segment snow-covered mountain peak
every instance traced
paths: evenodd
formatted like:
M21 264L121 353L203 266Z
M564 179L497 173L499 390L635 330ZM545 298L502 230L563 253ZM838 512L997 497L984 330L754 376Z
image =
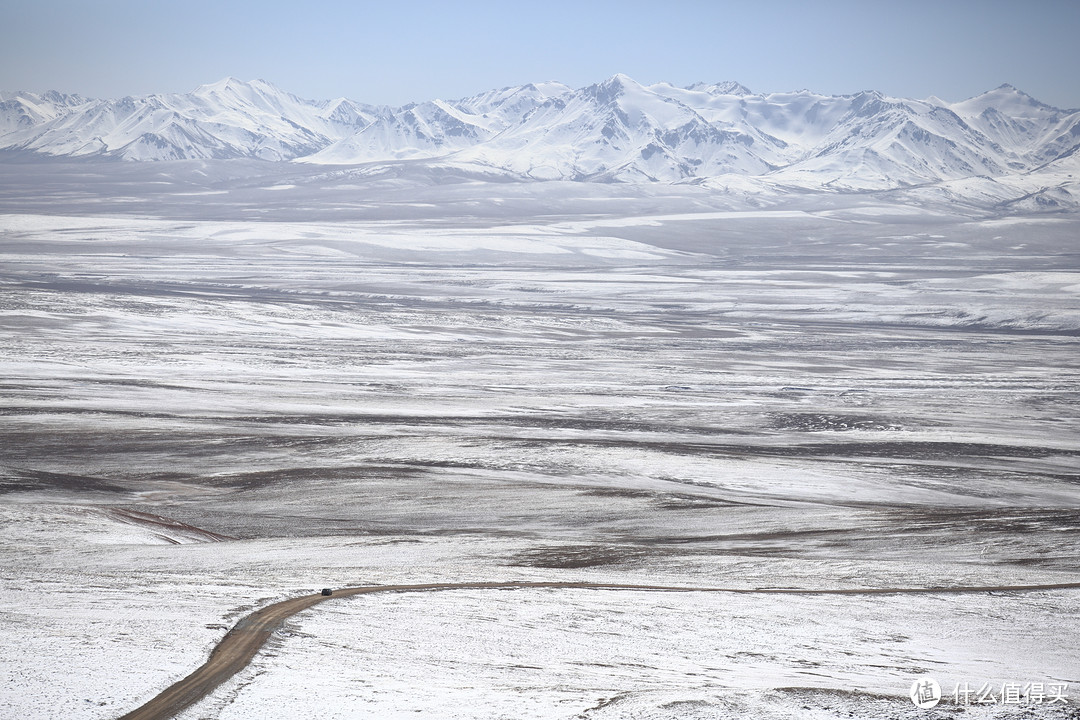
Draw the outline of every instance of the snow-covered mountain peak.
M79 107L85 106L89 101L80 96L63 93L53 90L40 94L24 91L0 92L0 135L23 131L32 132L33 128L70 112Z
M850 104L851 112L859 117L870 118L888 111L898 111L903 112L909 109L910 105L901 100L889 97L876 90L869 90L856 93L850 97Z
M638 83L629 76L623 73L616 73L600 83L602 85L610 85L614 84L621 85L638 85Z
M523 87L536 92L547 98L562 96L572 91L572 89L564 84L556 81L541 81L543 82L530 83Z
M1041 118L1062 114L1066 112L1039 101L1013 86L1006 83L994 89L960 102L949 105L952 110L965 117L973 117L983 114L989 107L1011 118Z
M68 107L84 103L86 99L78 95L61 93L54 90L48 90L40 96L42 100L58 105Z
M191 94L199 96L207 96L220 95L229 92L236 92L238 89L247 87L249 84L232 76L227 76L217 81L201 85L195 88Z
M584 88L581 92L595 99L596 102L603 105L612 103L628 92L639 92L644 91L643 87L627 75L618 73L604 81Z
M684 88L687 90L705 92L714 95L748 96L753 94L751 90L739 83L734 81L722 81L724 82L712 83L699 82Z
M272 112L280 112L284 105L304 104L304 101L264 80L242 81L232 77L227 77L215 83L201 86L191 93L191 96L230 107L249 106Z
M573 91L565 85L555 82L540 82L517 86L507 87L482 93L456 101L452 104L465 111L480 116L493 115L507 122L520 122L525 115L547 101L568 95Z

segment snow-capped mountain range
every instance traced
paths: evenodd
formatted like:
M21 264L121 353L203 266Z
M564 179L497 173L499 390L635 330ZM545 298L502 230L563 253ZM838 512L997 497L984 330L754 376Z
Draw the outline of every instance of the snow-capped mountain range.
M338 165L421 159L481 166L527 179L728 184L747 178L789 187L846 190L876 190L961 182L973 178L1044 177L1047 182L1035 185L1048 202L1072 200L1077 192L1071 176L1080 162L1080 111L1051 108L1007 84L963 102L893 98L871 91L837 97L806 91L756 94L735 82L678 87L665 83L644 86L624 75L576 90L554 81L507 88L453 101L434 100L400 107L370 106L342 98L330 101L305 101L262 80L244 82L229 78L188 93L96 100L54 92L0 92L0 149L10 154L115 158L138 161L207 158L247 158Z

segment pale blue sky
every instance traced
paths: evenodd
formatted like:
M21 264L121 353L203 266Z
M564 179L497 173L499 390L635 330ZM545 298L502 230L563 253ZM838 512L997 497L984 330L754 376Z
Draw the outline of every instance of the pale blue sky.
M695 0L495 2L344 2L333 0L241 2L198 0L164 3L148 0L4 0L0 9L0 89L59 90L97 97L186 91L229 75L246 80L260 77L305 98L322 99L344 96L363 102L394 105L438 97L453 99L494 88L552 79L577 88L622 72L643 83L737 80L756 92L808 89L836 95L872 88L894 96L963 99L1008 82L1049 104L1080 108L1080 0L912 0L707 2Z

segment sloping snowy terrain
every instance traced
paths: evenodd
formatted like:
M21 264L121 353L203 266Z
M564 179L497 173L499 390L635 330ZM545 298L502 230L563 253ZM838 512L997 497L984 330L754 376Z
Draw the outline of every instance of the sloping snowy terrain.
M718 191L707 184L534 182L476 164L405 160L343 168L243 160L105 164L84 159L0 163L0 633L0 716L26 718L115 719L195 668L232 624L256 607L328 586L422 582L571 580L715 587L832 589L1065 583L1080 580L1080 278L1077 216L955 201L973 191L958 179L934 187L863 193ZM744 595L532 590L370 595L329 601L288 621L250 667L186 713L184 718L818 718L1075 717L1080 690L1080 590L867 596ZM1068 704L916 709L906 695L914 678L930 674L943 685L1065 684ZM513 94L478 97L460 112L479 118ZM549 85L524 92L525 99L567 93ZM647 122L682 122L653 108ZM1006 174L985 187L1021 187Z
M186 94L95 101L53 92L0 94L0 149L14 156L111 157L133 160L252 158L339 165L422 160L521 179L614 182L708 183L715 189L741 184L770 195L798 190L855 191L939 187L968 202L1018 202L1026 209L1076 208L1080 197L1077 150L1080 145L1080 111L1052 108L1007 85L962 102L892 98L870 90L849 96L825 96L808 91L756 94L733 82L678 88L666 83L643 86L623 74L577 90L552 82L505 88L454 101L434 100L394 108L365 105L343 99L315 102L300 99L263 81L244 82L229 78Z
M52 92L41 95L24 92L0 95L0 127L10 131L0 139L3 146L50 155L119 157L128 160L154 160L244 157L279 160L311 154L359 126L372 123L379 110L341 99L316 103L304 101L263 81L242 82L228 78L181 95L160 95L104 101L84 99Z

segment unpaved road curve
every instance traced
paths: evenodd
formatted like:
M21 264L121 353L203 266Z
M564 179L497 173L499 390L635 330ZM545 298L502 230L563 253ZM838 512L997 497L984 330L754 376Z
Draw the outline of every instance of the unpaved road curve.
M142 706L122 716L119 720L162 720L172 717L209 694L216 687L245 667L271 635L286 619L323 601L362 594L396 592L420 592L487 589L500 590L527 589L587 589L621 591L696 592L755 594L846 595L903 594L945 594L1080 589L1080 582L1040 585L846 589L806 589L784 588L746 589L570 582L505 582L443 583L354 587L338 589L330 596L312 594L279 602L261 609L244 618L222 638L205 663L191 674L171 686Z

